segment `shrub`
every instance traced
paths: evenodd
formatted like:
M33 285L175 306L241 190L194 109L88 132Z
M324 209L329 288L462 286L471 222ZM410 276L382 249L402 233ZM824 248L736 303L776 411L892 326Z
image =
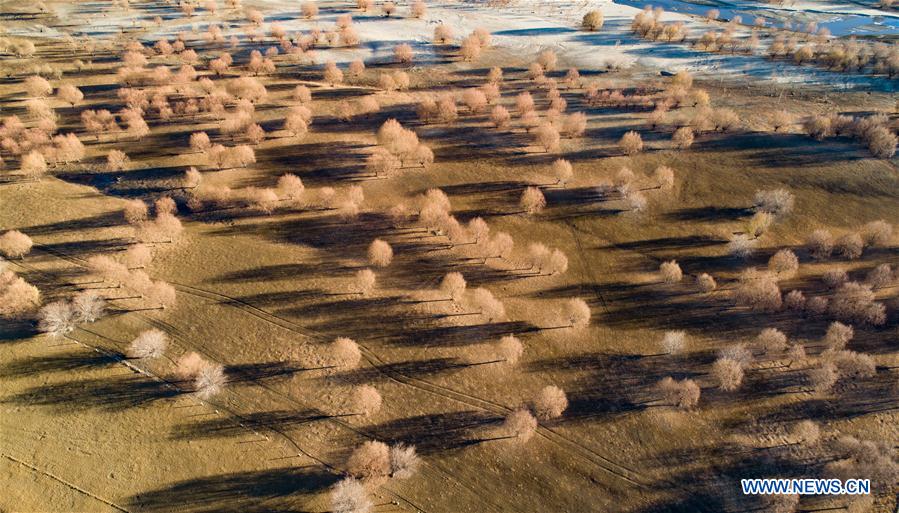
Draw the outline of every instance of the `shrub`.
M677 283L681 281L683 277L683 273L676 261L673 260L664 262L660 265L659 270L660 275L663 282L669 284Z

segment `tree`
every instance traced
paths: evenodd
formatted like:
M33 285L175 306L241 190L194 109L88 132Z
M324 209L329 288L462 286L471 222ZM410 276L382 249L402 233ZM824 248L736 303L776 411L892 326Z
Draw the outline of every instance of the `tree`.
M376 441L366 441L355 449L349 457L346 464L348 474L354 477L362 479L367 479L385 477L389 476L391 470L390 451L387 445L382 442Z
M683 273L676 261L672 260L670 261L664 262L660 265L659 272L663 282L669 284L679 283L683 277Z
M414 0L411 5L410 10L412 17L420 19L425 16L427 10L426 5L423 0Z
M352 413L356 415L368 416L376 414L381 409L382 403L382 398L379 392L373 386L367 385L361 385L354 388L353 394L351 402Z
M0 237L0 251L6 258L22 258L31 251L33 244L32 239L23 233L17 230L9 230Z
M568 323L566 327L578 329L583 329L590 325L591 311L589 305L582 299L578 298L574 298L566 301L563 306L562 311L563 321Z
M3 265L0 265L0 317L5 318L16 318L32 312L39 306L41 301L39 290L35 287L16 275L11 271L2 269Z
M348 477L335 484L331 491L330 497L331 503L331 509L333 513L370 513L373 507L373 505L362 483L352 477ZM366 5L372 0L358 0Z
M642 138L638 132L634 131L628 131L623 135L618 144L623 153L627 155L635 155L643 150L644 146Z
M738 362L729 358L719 358L713 365L712 370L712 374L718 382L721 389L727 391L733 391L740 387L743 379L744 373L742 365Z
M471 35L464 39L460 47L460 53L464 61L470 62L475 61L480 57L482 46L480 42L476 36Z
M543 51L538 55L537 60L541 67L546 71L552 71L556 66L558 60L556 55L554 51L549 49Z
M697 276L696 283L700 291L706 293L714 291L718 287L714 277L706 273L702 273Z
M304 18L309 19L313 19L318 15L319 9L316 3L312 1L306 1L301 4L301 13Z
M660 344L666 354L677 354L684 350L687 340L687 335L685 331L679 330L677 331L671 330L665 332Z
M458 272L450 272L445 275L441 281L440 286L440 290L448 296L452 301L459 301L466 290L466 282L462 274Z
M836 383L839 377L835 366L831 363L823 363L821 366L809 369L807 372L807 376L809 384L816 393L823 394L829 392Z
M435 27L434 32L434 39L435 43L444 44L448 42L453 39L453 32L451 27L441 23Z
M806 245L811 256L817 260L823 260L829 258L833 250L833 238L829 231L822 229L818 229L811 233L807 239Z
M20 164L20 171L27 176L37 179L47 172L47 163L45 158L38 150L33 150L22 157Z
M358 345L354 340L347 337L339 337L331 344L330 351L332 360L335 366L344 367L351 369L358 368L362 355Z
M701 394L701 389L693 380L687 379L676 381L671 377L666 377L659 381L657 388L662 397L665 402L679 407L683 409L690 409L697 405Z
M24 81L25 91L29 96L37 98L43 98L51 95L53 91L52 85L44 78L37 75L28 77Z
M524 443L531 439L536 431L538 423L536 418L526 409L518 409L507 415L503 424L503 428L506 433L508 438L515 438L519 443Z
M841 285L833 295L829 303L829 312L838 320L878 326L886 322L885 306L881 303L875 301L875 295L870 286L854 282L848 282Z
M220 364L212 362L205 362L199 369L194 380L194 389L197 396L203 400L207 400L221 392L226 382L226 377L224 371L224 367Z
M498 299L488 290L484 288L478 288L473 290L472 295L472 302L482 316L489 322L505 317L505 309L503 303Z
M333 86L339 84L343 82L343 73L337 66L333 61L328 61L325 66L323 74L323 78L329 85Z
M853 260L861 256L864 248L864 243L860 234L856 233L848 233L837 239L834 245L834 250L841 256L847 259Z
M495 348L497 359L511 366L515 366L523 353L523 346L519 339L512 335L507 335L503 337L496 343Z
M71 303L66 301L57 301L48 304L41 308L38 315L38 330L54 337L59 337L64 336L71 332L75 327L76 321L76 315Z
M95 290L83 290L72 298L72 305L77 322L93 322L100 318L104 313L106 302L104 298Z
M412 62L414 55L412 48L409 44L402 43L394 46L394 55L396 59L399 63L407 64Z
M500 105L495 105L491 111L490 116L491 122L498 128L505 128L509 125L511 118L510 114L506 108Z
M393 1L387 0L382 4L381 9L383 13L384 13L386 17L390 17L396 10L396 5Z
M584 15L582 21L582 29L589 31L596 31L602 28L604 21L604 17L601 11L597 10L593 10Z
M534 411L537 418L544 421L553 419L561 416L568 406L568 400L564 391L560 388L556 386L551 385L545 387L538 393L533 402Z
M794 195L786 189L776 189L772 190L765 190L757 191L754 198L754 209L759 212L765 212L777 216L789 214L792 210L794 206Z
M546 206L546 200L539 188L531 186L525 189L522 194L519 203L524 212L532 215L541 212Z
M786 335L781 331L775 328L764 328L755 339L757 343L767 354L782 352L788 348L788 340Z
M151 358L155 359L163 356L169 342L169 338L165 332L154 328L141 332L129 345L126 351L126 355L130 358Z
M796 275L799 265L798 257L790 249L781 249L768 260L768 270L776 274L779 279L789 279Z
M417 454L414 446L408 446L404 444L397 444L390 447L390 467L391 469L390 476L399 479L407 479L413 476L417 471L421 461Z
M482 90L477 88L468 88L463 92L462 99L463 102L467 107L471 113L479 113L486 107L488 102L486 96Z
M362 295L369 295L374 290L376 282L376 276L374 272L369 269L362 269L357 272L355 276L355 285L357 292Z
M128 168L130 161L129 157L122 150L113 149L107 154L106 165L106 169L109 171L122 171Z
M543 147L546 152L553 152L558 151L560 140L560 132L550 123L542 123L534 131L535 137L539 146Z
M893 237L893 226L883 220L876 220L868 223L862 227L861 232L865 244L869 246L882 247L890 244Z
M70 84L62 84L57 91L57 96L60 100L69 104L73 107L82 101L84 97L83 93L76 87Z
M380 239L375 239L370 245L368 249L368 258L371 265L378 267L387 267L391 262L393 258L393 251L389 243Z
M739 283L733 293L733 297L738 305L748 307L754 310L769 311L775 311L780 309L783 303L781 293L775 276L770 273L761 273L752 268L742 272L739 278Z

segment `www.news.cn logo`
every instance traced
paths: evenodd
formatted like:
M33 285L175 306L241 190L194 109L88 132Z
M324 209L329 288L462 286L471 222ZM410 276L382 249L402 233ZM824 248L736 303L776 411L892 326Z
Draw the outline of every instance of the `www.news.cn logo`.
M741 479L742 490L744 495L852 495L870 494L870 479L848 479L844 481L837 479Z

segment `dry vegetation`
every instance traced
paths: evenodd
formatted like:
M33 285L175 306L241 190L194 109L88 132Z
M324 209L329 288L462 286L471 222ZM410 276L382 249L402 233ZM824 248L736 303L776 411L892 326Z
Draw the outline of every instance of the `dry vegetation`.
M111 3L13 2L9 16L69 31L64 13L121 20L113 33L56 37L3 36L0 93L0 342L2 471L15 491L0 499L3 511L368 511L581 511L586 503L598 511L893 511L899 466L897 323L899 175L895 164L896 120L888 95L835 94L823 108L814 95L776 95L762 86L726 91L683 70L668 78L637 71L600 72L572 67L551 48L524 59L502 53L484 28L465 34L438 23L428 45L394 44L371 60L321 61L315 51L347 52L363 44L355 23L428 22L427 2L298 2L293 16L309 29L290 31L251 1L116 1ZM861 477L873 479L873 497L785 497L773 502L739 494L740 477ZM851 70L896 74L896 51L808 32L809 60ZM646 10L633 23L640 37L675 42L688 38L682 25L661 23L662 12ZM692 43L710 51L749 51L733 42L736 27ZM590 11L577 29L603 31L603 13Z

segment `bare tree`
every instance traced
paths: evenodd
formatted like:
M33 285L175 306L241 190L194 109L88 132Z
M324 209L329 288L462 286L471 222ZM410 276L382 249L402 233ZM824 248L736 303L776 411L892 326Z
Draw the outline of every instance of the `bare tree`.
M362 483L352 477L347 477L333 486L330 496L331 506L332 513L370 513L373 507L373 505ZM367 6L372 0L357 0Z
M776 274L779 279L788 279L794 277L798 271L799 263L797 256L790 249L781 249L768 260L768 270Z
M361 352L358 345L354 340L346 337L339 337L331 344L330 351L330 356L335 366L344 367L352 369L359 366L362 356Z
M559 150L560 138L560 132L550 123L541 123L533 132L538 144L547 152L555 152Z
M505 309L503 303L498 299L488 290L484 288L478 288L473 290L472 295L472 302L482 316L486 318L489 323L505 317Z
M358 293L364 296L371 294L375 287L376 281L376 276L374 272L369 269L362 269L357 272L355 276L355 288Z
M831 256L833 249L833 238L829 231L822 229L818 229L810 234L806 242L807 247L812 258L819 260L823 260L828 258Z
M573 177L573 168L570 162L564 159L557 159L552 163L551 170L553 175L556 180L556 184L563 186Z
M503 428L506 433L508 438L513 438L520 443L524 443L532 438L537 428L538 422L530 412L525 409L518 409L509 414L506 418L503 424Z
M644 146L642 138L638 132L634 131L629 131L623 135L618 144L623 153L627 155L635 155L643 150Z
M523 353L523 346L519 339L512 335L506 335L499 340L496 344L496 348L497 359L506 363L512 366L516 365Z
M332 60L326 63L323 75L324 80L330 85L333 86L339 84L343 82L343 73Z
M856 233L848 233L837 239L834 245L834 250L842 257L850 260L859 258L864 250L864 243L860 234Z
M672 142L678 149L687 149L691 147L694 141L694 135L692 127L680 127L675 130L672 135Z
M696 282L698 289L702 292L706 293L714 291L718 287L714 277L706 273L702 273L697 276Z
M885 307L882 303L875 301L876 296L869 286L855 282L847 282L840 286L829 301L829 311L838 320L879 326L886 322L886 314Z
M40 76L36 75L26 78L24 81L25 90L28 95L32 97L41 98L46 97L51 95L53 91L53 87L47 80Z
M666 331L660 343L663 350L667 354L677 354L683 351L686 345L687 339L687 335L685 331L679 330L669 330L671 331Z
M194 380L194 387L196 395L203 400L207 400L221 392L226 382L226 377L224 371L224 367L220 364L212 362L205 362L199 369Z
M379 392L373 386L367 385L361 385L354 388L351 403L352 413L356 415L369 416L376 414L380 411L382 404L382 398Z
M754 198L754 207L756 211L768 213L777 216L782 216L790 213L794 207L794 195L785 189L775 189L773 190L767 190L757 191Z
M5 318L16 318L32 312L39 306L41 301L39 290L35 287L16 275L11 271L3 269L4 262L0 261L0 317Z
M598 10L593 10L584 15L583 19L581 24L583 29L589 31L596 31L601 29L604 23L604 18L602 12Z
M411 63L414 57L414 53L411 46L405 43L401 43L394 47L394 57L396 58L397 62L405 64Z
M57 301L48 304L41 308L38 315L38 330L54 337L59 337L64 336L71 332L74 328L77 320L76 315L71 303L67 301Z
M157 329L150 329L142 332L130 343L126 351L126 355L130 358L157 358L162 357L169 343L169 339L166 333Z
M870 222L863 226L861 231L864 242L867 246L881 247L889 245L893 237L893 226L883 220L879 220Z
M690 409L697 405L701 394L701 390L697 384L692 380L688 379L677 381L670 377L666 377L659 381L657 388L662 397L665 402L679 407L683 409Z
M659 268L660 277L664 283L670 284L679 283L683 278L683 272L675 260L670 260L662 263Z
M783 352L788 348L788 340L786 334L775 328L764 328L755 339L757 343L767 354Z
M742 365L738 362L729 358L719 358L713 365L712 370L712 374L718 382L721 389L727 391L733 391L741 386L744 374Z
M105 313L106 301L96 290L84 290L75 295L72 300L72 305L77 322L93 322L99 319Z
M394 256L393 251L389 243L380 239L375 239L370 245L368 249L368 258L371 265L383 268L389 266Z
M541 420L550 420L561 416L568 407L568 400L564 391L560 388L556 386L551 385L545 387L538 393L533 402L534 411L537 418Z
M458 272L450 272L445 275L441 281L440 286L440 290L448 296L450 300L457 301L461 299L466 289L466 282L462 274Z
M775 276L770 273L761 273L753 269L749 269L740 274L739 283L732 295L738 305L745 306L755 310L772 311L779 310L783 304L780 290Z
M421 461L417 454L414 446L408 446L404 444L397 444L390 447L390 465L391 471L390 476L397 479L407 479L413 476L417 471Z
M536 214L542 211L546 206L546 199L538 187L527 187L523 192L520 199L520 206L522 207L523 211L529 214Z
M314 1L306 1L301 4L301 13L304 18L309 19L313 19L318 15L319 9L317 5Z
M346 464L348 474L354 477L362 479L380 478L389 476L391 471L390 460L390 452L388 446L382 442L376 441L367 441L356 448L349 457Z
M84 97L83 93L76 87L70 84L62 84L57 91L57 97L62 101L69 104L73 107L82 101Z
M824 343L827 348L833 350L841 350L845 348L848 343L854 336L854 330L851 326L835 321L830 324L824 338Z
M424 17L427 10L426 5L423 0L414 0L411 5L410 10L412 17L420 19Z
M17 230L11 230L4 233L0 238L0 251L6 258L22 258L31 251L33 244L32 239L23 233Z
M837 381L839 377L835 366L831 363L823 363L821 366L809 369L807 372L808 381L813 390L819 394L824 394L830 391Z

